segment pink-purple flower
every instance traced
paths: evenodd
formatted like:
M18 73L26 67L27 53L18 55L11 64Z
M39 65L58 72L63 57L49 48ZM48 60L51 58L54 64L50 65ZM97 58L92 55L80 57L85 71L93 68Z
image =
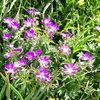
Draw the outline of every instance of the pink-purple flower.
M26 11L30 14L36 15L37 11L36 13L36 9L29 9Z
M26 30L25 35L24 33L24 37L31 38L36 37L36 32L35 34L34 30L30 29L31 30Z
M52 22L50 23L49 24L47 29L46 27L46 30L48 34L50 39L52 40L54 38L54 34L55 34L58 29L59 31L59 29L58 25Z
M13 51L18 53L21 52L21 48L19 47L17 48L13 48Z
M50 39L53 39L54 38L54 34L55 34L58 29L59 31L59 29L58 25L53 22L52 22L50 18L43 18L42 21L43 25L44 24L46 31L48 34Z
M12 44L7 44L8 47L13 48L15 46Z
M66 38L70 36L70 34L68 32L66 33L61 32L60 35L64 38Z
M92 59L92 57L89 52L87 52L81 56L81 59L84 60L88 61Z
M72 32L71 37L74 37L76 35L73 33Z
M7 52L5 55L4 53L4 58L6 59L11 57L12 56L12 52L11 51Z
M63 44L63 45L59 47L59 51L63 53L63 54L67 54L70 55L71 53L71 49L65 44Z
M64 66L65 68L61 71L70 75L76 74L75 73L78 71L78 67L73 67L76 65L73 63L69 63L71 64L65 64Z
M27 60L26 60L23 58L19 60L20 66L25 66L27 64Z
M34 51L28 51L25 56L25 58L26 58L31 61L32 60L37 57L36 56L36 55Z
M50 23L49 24L47 29L48 33L52 33L53 35L58 29L59 31L59 29L58 25L52 22Z
M10 17L6 18L4 18L3 22L6 23L9 28L14 28L12 29L17 30L19 28L20 24L18 22L14 21L14 19Z
M24 23L25 27L29 27L33 26L34 20L31 18L27 18L27 20L24 20Z
M7 40L11 38L11 37L10 33L4 33L2 37L3 39Z
M51 77L52 77L50 73L49 75L48 69L40 68L38 68L38 73L37 71L36 77L39 78L39 81L42 82L46 81L51 82Z
M14 67L17 68L21 67L20 61L16 61L15 63L14 61ZM21 63L22 63L22 62L21 61Z
M39 62L41 67L48 68L48 65L50 61L50 58L44 55L39 57L38 62Z
M12 29L17 30L20 26L21 25L17 22L12 22L10 26L12 27L10 28L14 28Z
M3 21L5 23L9 25L13 22L13 18L9 17L8 18L4 18Z
M38 57L42 52L43 51L39 49L35 51L36 57Z
M66 32L61 32L60 35L65 39L68 37L72 37L76 35L74 33L70 34L67 30Z
M7 73L11 73L12 74L16 73L16 67L15 69L14 64L10 63L5 64L5 67L4 67L7 72Z
M28 51L25 56L25 58L26 58L31 61L32 60L35 58L39 57L39 56L42 52L43 51L39 49L35 51Z
M48 27L51 22L51 19L49 18L43 18L41 22L43 23L45 27Z

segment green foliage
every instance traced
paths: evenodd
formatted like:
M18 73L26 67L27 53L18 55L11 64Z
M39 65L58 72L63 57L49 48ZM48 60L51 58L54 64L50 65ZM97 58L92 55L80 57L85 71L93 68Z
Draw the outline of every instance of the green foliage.
M1 0L0 5L0 22L1 20L0 27L0 81L0 100L6 99L19 100L47 100L52 97L53 98L57 100L99 100L100 96L100 31L93 29L97 26L100 26L100 0L86 0L82 3L78 2L80 0ZM43 26L38 26L35 30L38 35L39 33L38 42L35 44L38 46L33 46L33 40L27 40L29 39L24 40L22 37L24 31L19 31L15 33L16 35L13 39L13 44L17 46L18 45L23 43L23 41L26 41L26 45L27 45L24 49L24 51L23 56L28 50L33 49L31 50L37 49L41 49L43 55L47 55L49 56L51 60L50 65L50 71L52 74L52 82L50 83L45 83L47 82L41 83L35 79L35 75L37 71L36 67L37 69L38 62L34 60L33 63L28 66L26 66L26 68L23 72L19 72L16 76L17 79L13 80L9 80L11 76L7 76L9 75L4 73L3 67L5 63L5 59L3 57L6 47L5 48L5 43L2 38L2 35L5 31L5 27L3 23L3 18L9 16L13 17L16 21L20 21L22 26L24 18L27 18L26 11L27 9L31 9L35 8L39 11L41 15L37 18L41 18L46 17L50 18L59 25L60 29L55 35L55 36L53 41L49 39L45 31L43 30ZM62 71L62 67L65 63L69 63L74 60L76 60L77 67L78 65L79 67L79 71L75 76L71 76L63 74L62 75L61 69ZM85 61L83 65L82 64L83 62L78 59L77 55L81 52L86 52L86 51L91 53L93 57L93 59L90 63ZM72 52L70 56L59 53L58 48L59 46L63 44L64 43L66 44L71 48ZM60 36L60 32L64 32L66 29L70 34L73 33L76 35L72 38L68 38L65 40ZM16 61L17 57L13 60ZM12 59L9 60L13 61Z

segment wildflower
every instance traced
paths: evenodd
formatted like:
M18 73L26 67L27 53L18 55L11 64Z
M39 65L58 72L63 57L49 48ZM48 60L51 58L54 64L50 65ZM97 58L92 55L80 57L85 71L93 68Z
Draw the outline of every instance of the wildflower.
M26 61L23 57L20 61L19 59L20 66L23 66L27 64L27 59Z
M66 54L66 52L69 56L71 53L71 49L65 44L63 44L63 45L59 47L59 51L63 53L64 54Z
M81 59L83 54L83 52L81 52L76 56L80 59Z
M50 82L51 80L51 74L49 74L48 69L38 68L38 73L37 71L36 77L39 78L40 82L42 82L46 80L46 81Z
M36 9L32 9L34 10L30 9L26 11L30 14L36 15L37 14Z
M70 36L70 34L68 33L60 33L60 35L64 38L66 38Z
M36 56L38 57L42 52L43 51L39 49L35 51Z
M21 52L21 48L19 47L17 48L13 48L13 51L16 52Z
M58 29L59 31L59 29L58 25L52 22L53 23L50 23L48 27L47 32L50 33L54 34Z
M10 33L4 33L2 37L3 39L7 40L11 38L11 37Z
M34 20L31 18L27 18L27 20L24 20L24 23L25 27L31 27L33 24Z
M13 19L14 18L9 17L8 18L4 18L3 21L5 23L9 25L12 23Z
M56 31L59 30L59 29L58 25L52 22L52 23L49 24L47 29L46 30L49 35L50 39L52 40Z
M21 67L20 63L21 62L17 61L15 62L14 63L14 67L17 68Z
M73 34L72 32L71 37L75 36L74 32Z
M58 25L52 22L50 18L44 18L43 17L42 22L44 25L48 34L49 34L49 38L52 39L53 39L54 35L57 30L59 30L59 29Z
M41 67L49 68L48 67L48 65L50 61L50 57L49 59L48 57L44 55L45 56L40 56L38 60L38 62L39 62Z
M64 67L65 67L62 71L62 72L67 73L70 75L71 75L75 74L78 70L78 67L75 68L74 66L76 65L73 63L69 63L71 64L65 64Z
M13 44L7 44L8 47L13 48L14 47Z
M12 74L16 73L16 67L15 69L14 64L10 63L5 64L5 67L4 67L7 71L7 73L12 73Z
M89 52L87 52L81 56L81 59L84 60L88 61L92 59L92 57Z
M100 26L97 26L93 29L96 30L100 31Z
M15 30L17 30L19 28L20 24L17 22L12 22L11 27Z
M5 54L4 55L5 60L6 59L12 56L12 52L8 51L10 52L8 52Z
M51 23L51 19L49 18L43 18L41 22L43 23L45 27L49 27L47 26Z
M25 35L24 33L24 37L31 38L35 37L36 36L36 32L35 34L34 30L33 30L29 29L31 30L26 30Z
M36 55L34 51L28 51L25 56L25 58L29 59L27 60L31 60L37 57L36 56Z

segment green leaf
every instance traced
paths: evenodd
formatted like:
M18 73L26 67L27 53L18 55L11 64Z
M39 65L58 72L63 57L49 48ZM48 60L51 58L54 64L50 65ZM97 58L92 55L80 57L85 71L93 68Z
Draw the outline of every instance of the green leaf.
M77 53L78 51L83 50L81 49L85 47L84 46L88 41L90 38L94 36L95 35L90 35L85 38L81 40L82 41L77 43L77 45L76 43L73 49L73 53Z
M87 36L84 40L83 38L82 40L79 44L79 45L83 45L87 43L90 38L94 36L95 35L91 35Z
M34 94L34 88L29 95L24 99L26 100L30 100Z
M3 99L5 92L7 84L5 84L2 88L1 92L0 93L0 100L4 100Z
M19 98L20 100L24 100L22 96L21 95L17 89L16 91L16 89L13 85L9 83L9 86L15 93ZM0 74L6 83L6 78L0 71Z
M21 95L17 89L16 91L16 88L12 85L10 83L10 87L15 93L19 98L20 100L24 100L22 96Z
M52 3L54 0L52 0L52 1L47 3L43 10L43 18L46 11Z
M13 2L12 2L8 11L9 13L10 11L14 5L17 0L13 0Z

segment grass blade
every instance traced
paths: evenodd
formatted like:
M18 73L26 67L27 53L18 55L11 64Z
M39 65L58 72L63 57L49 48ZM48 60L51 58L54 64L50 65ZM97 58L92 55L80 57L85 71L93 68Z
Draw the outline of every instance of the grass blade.
M14 5L17 0L13 0L13 2L12 2L8 11L9 13L10 11Z
M24 100L22 96L21 95L17 89L16 91L16 89L13 85L9 83L9 88L10 86L11 90L13 90L15 94L19 97L20 100ZM6 78L0 71L0 74L6 83Z
M2 88L1 92L0 93L0 100L3 100L3 98L6 88L7 84L5 84Z

